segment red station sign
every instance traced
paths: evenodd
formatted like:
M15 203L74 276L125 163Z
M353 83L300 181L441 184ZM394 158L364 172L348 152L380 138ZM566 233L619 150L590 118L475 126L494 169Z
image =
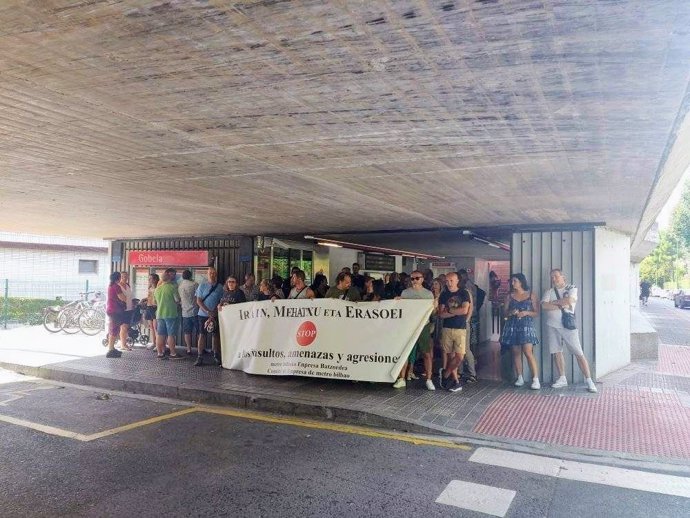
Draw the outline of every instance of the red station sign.
M130 251L128 257L130 266L208 266L209 262L208 251L202 251L198 250L192 251L159 250L155 251Z

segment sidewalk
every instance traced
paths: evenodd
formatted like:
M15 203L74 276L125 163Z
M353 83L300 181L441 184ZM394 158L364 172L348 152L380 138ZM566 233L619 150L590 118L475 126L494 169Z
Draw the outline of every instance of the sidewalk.
M687 464L690 459L690 348L661 345L658 362L637 362L601 380L598 394L588 394L582 385L559 390L548 388L532 391L494 382L480 381L455 394L440 390L429 392L419 380L406 389L394 390L389 385L292 377L261 377L207 365L200 368L192 365L194 357L178 361L159 361L152 352L142 349L124 353L120 359L106 359L100 337L50 335L41 327L0 331L0 367L47 379L114 390L307 417L421 433L439 433L470 439L501 441L544 449L555 446L578 453L605 454L625 458Z

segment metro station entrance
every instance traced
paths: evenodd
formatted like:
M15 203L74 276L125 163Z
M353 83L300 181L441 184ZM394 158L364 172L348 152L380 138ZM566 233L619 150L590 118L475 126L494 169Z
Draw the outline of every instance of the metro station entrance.
M312 236L304 236L313 240L314 271L324 273L332 284L338 272L356 262L360 264L360 273L376 278L387 279L393 272L409 274L414 270L431 271L434 279L462 269L468 272L470 279L477 287L478 311L473 315L472 338L469 344L475 357L478 378L497 380L504 378L506 367L498 341L504 322L501 306L509 290L511 234L481 235L465 231L426 231L422 232L405 232ZM436 337L437 360L441 358L440 346Z

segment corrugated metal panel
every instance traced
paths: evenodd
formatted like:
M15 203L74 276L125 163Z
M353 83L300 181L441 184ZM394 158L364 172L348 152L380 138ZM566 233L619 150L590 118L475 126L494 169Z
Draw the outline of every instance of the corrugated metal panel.
M593 372L595 372L594 316L594 230L585 230L581 231L513 233L511 252L511 273L523 272L539 300L546 289L551 289L549 271L554 268L561 268L569 282L575 284L578 288L579 301L576 310L579 331L585 355L589 361ZM544 383L549 383L558 374L548 349L542 342L535 351L539 363L540 377ZM583 376L572 355L565 353L566 367L566 376L575 382L583 382ZM541 341L543 323L540 317L534 322ZM529 372L525 361L524 372Z

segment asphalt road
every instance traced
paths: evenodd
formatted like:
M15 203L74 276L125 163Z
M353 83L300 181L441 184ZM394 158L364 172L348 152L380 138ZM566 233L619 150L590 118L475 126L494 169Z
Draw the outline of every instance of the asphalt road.
M102 393L94 389L64 386L39 380L27 380L7 371L0 373L0 513L1 517L65 516L124 517L231 516L236 517L349 516L488 516L470 509L482 509L496 516L524 517L563 516L597 517L690 516L690 479L676 476L669 486L662 480L659 493L567 479L583 470L575 466L563 466L548 474L530 472L545 465L550 459L520 459L513 468L494 465L510 461L509 452L433 441L411 444L408 436L376 436L366 429L331 429L328 423L287 423L274 416L260 415L261 420L215 413L180 403L130 395ZM633 480L658 489L652 472L633 472ZM684 497L663 494L668 487L685 487ZM478 456L483 453L503 460L481 461ZM609 473L598 479L610 483L615 474Z
M690 346L690 308L675 308L672 300L653 297L648 298L648 305L641 307L641 311L645 314L658 333L660 342L669 345Z

